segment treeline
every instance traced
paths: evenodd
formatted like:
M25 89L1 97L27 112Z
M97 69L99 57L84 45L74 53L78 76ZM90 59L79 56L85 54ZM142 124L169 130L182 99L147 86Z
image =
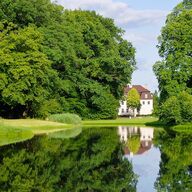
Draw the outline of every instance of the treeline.
M160 119L168 124L177 124L185 122L192 122L192 27L192 0L185 0L176 6L171 14L169 14L166 21L166 25L162 28L162 32L159 38L158 37L159 43L158 48L162 61L158 61L154 66L154 71L157 77L159 83L160 97L160 106L159 113Z
M102 17L94 12L78 10L67 10L49 0L4 0L0 2L0 107L0 116L13 118L24 117L45 117L52 113L69 112L78 114L84 118L106 119L117 117L118 100L121 96L124 85L130 82L131 75L135 67L135 50L131 43L122 38L123 31L115 25L112 19Z

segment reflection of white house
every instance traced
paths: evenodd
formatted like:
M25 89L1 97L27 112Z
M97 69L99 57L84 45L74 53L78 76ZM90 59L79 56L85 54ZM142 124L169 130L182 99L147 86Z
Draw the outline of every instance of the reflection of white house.
M124 96L126 97L129 91L133 88L135 88L138 92L140 96L140 101L141 107L139 113L135 108L135 114L138 115L148 115L152 114L153 108L153 99L152 95L149 90L140 85L136 85L130 86L132 85L127 85L124 89ZM120 103L120 105L118 113L119 116L131 115L132 113L132 109L131 111L127 105L127 102L123 100L121 100Z
M123 126L119 126L118 129L118 134L120 137L120 141L123 142L128 142L130 137L136 135L140 136L140 147L137 153L139 156L139 154L143 154L144 152L149 150L150 149L152 145L152 141L154 132L154 128L132 127ZM130 154L131 153L127 147L125 149L125 153L128 154Z

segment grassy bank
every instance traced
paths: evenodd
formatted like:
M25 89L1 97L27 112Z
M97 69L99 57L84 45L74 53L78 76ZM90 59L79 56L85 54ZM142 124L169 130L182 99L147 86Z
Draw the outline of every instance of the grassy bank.
M152 117L138 117L136 118L131 118L133 119L125 118L118 118L114 120L86 120L82 122L83 124L83 126L110 126L127 125L141 125L143 126L148 125L153 126L153 122L155 127L156 124L157 126L158 118Z
M28 130L32 131L33 134L40 134L47 133L64 129L65 128L71 128L72 126L72 125L55 122L41 120L31 119L25 119L7 120L3 119L1 120L0 121L0 127L1 129L7 127L5 128L9 128L9 131L12 127L12 129L16 128L19 129Z
M48 134L50 135L56 132L60 132L61 136L66 137L73 136L78 131L79 133L79 128L78 130L70 131L73 126L72 124L67 124L55 122L47 121L32 119L25 119L9 120L1 119L0 122L0 146L23 141L31 138L35 135L44 134ZM67 131L63 134L62 131Z

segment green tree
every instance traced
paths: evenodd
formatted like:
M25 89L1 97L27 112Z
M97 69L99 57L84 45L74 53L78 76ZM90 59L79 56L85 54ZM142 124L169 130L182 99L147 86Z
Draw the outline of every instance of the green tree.
M127 99L127 106L131 108L133 112L134 117L135 115L135 110L139 108L140 106L140 96L138 92L135 88L133 88L128 92Z
M191 40L192 32L192 2L188 0L184 0L184 1L176 6L172 13L167 16L166 25L162 29L160 37L158 38L159 42L158 47L159 51L159 55L162 57L162 61L158 61L154 66L154 71L157 77L159 83L160 97L160 101L163 102L171 96L177 95L179 92L184 91L189 92L187 93L192 94L192 38Z
M158 116L159 114L159 98L158 93L156 90L153 95L153 115Z
M35 116L43 102L50 99L54 89L55 83L53 83L57 81L57 74L51 67L51 63L45 54L41 52L41 43L43 40L42 36L35 26L30 26L23 29L18 28L12 23L2 22L0 23L1 29L0 40L0 75L1 79L0 84L0 92L1 114L7 115L11 115L11 117L21 117L24 115L31 116Z
M121 97L123 86L130 81L131 75L135 67L135 57L134 59L135 50L131 44L125 40L122 39L122 30L115 26L113 20L98 15L94 12L77 10L75 11L64 11L64 19L62 23L55 23L47 27L41 28L47 40L44 43L44 51L53 62L53 68L57 70L61 79L69 84L68 89L64 88L62 93L65 97L65 110L69 112L77 113L84 118L103 118L103 119L116 117L117 113L118 104L117 100Z
M49 74L45 75L44 80L48 80L46 86L44 83L43 89L47 93L38 92L38 101L35 100L35 97L31 97L29 103L33 103L33 111L31 116L38 116L43 117L56 110L57 114L61 110L65 112L71 112L79 114L82 118L115 118L117 114L118 102L122 95L123 86L131 81L131 75L135 68L135 50L131 43L123 39L123 30L117 27L112 19L102 17L93 11L72 10L66 10L49 0L30 0L6 0L0 2L0 22L12 22L18 29L13 30L22 33L32 25L41 37L38 43L39 48L38 50L46 59L52 73L57 74L51 76L51 82ZM2 84L2 90L6 83L10 85L10 81L7 81L5 74L1 74ZM5 113L10 114L6 109L8 103L2 99L1 103ZM33 52L30 47L25 46L24 52ZM25 108L24 101L18 108L19 112L24 110L19 108ZM33 74L39 74L38 68L34 67ZM16 109L13 103L9 103L10 108ZM6 62L6 57L2 56L2 62ZM21 79L18 83L20 88L23 82ZM14 49L15 54L19 53L19 49ZM12 54L12 48L8 51ZM13 114L19 114L15 110ZM42 74L47 72L44 69ZM39 57L40 60L47 62ZM25 114L30 115L27 111ZM22 92L24 98L25 93ZM34 71L37 69L37 73ZM23 57L26 58L25 54Z
M23 27L27 26L30 24L34 24L39 27L42 26L47 25L53 22L61 22L62 19L63 7L50 2L52 1L48 0L29 0L31 1L25 0L4 0L0 2L0 20L6 20L9 22L14 22L12 23L19 25L17 26Z
M192 95L189 94L185 92L181 92L178 96L178 99L180 103L181 115L183 123L184 122L192 122Z
M165 101L161 107L160 112L160 120L166 123L167 124L171 125L174 124L178 124L182 122L181 112L180 105L179 101L178 101L177 97L173 96L171 97Z

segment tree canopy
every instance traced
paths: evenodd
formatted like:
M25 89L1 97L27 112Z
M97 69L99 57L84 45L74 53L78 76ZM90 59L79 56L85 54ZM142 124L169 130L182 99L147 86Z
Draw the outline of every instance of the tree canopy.
M158 61L154 66L154 71L157 77L159 84L160 93L160 97L161 101L165 101L168 97L177 95L178 92L184 91L189 92L187 93L192 94L192 39L191 41L192 33L192 28L191 30L192 22L192 2L188 0L184 0L184 1L176 6L172 13L167 16L166 25L162 29L161 35L158 37L159 42L158 46L159 51L159 55L162 57L162 61Z
M177 5L172 12L172 13L167 16L166 25L162 29L161 35L158 37L159 42L158 46L159 52L160 57L161 55L162 61L157 61L153 68L156 75L159 83L160 97L160 102L159 100L161 106L159 111L161 119L168 123L179 123L188 121L192 121L191 118L187 117L183 114L191 114L190 110L186 106L184 98L187 98L187 100L191 100L190 97L192 94L192 36L192 2L188 0L183 0L183 2ZM178 98L178 94L179 95L185 96ZM184 93L183 95L180 93Z
M72 10L67 10L60 6L48 0L33 0L29 1L25 0L6 0L0 2L1 41L0 44L1 48L0 85L0 103L2 107L0 110L0 116L19 116L44 117L51 113L57 112L70 112L79 114L82 118L113 118L117 116L118 100L122 95L122 89L124 85L130 82L132 73L135 68L135 50L131 43L122 38L123 30L117 27L112 19L103 17L97 14L93 11Z

